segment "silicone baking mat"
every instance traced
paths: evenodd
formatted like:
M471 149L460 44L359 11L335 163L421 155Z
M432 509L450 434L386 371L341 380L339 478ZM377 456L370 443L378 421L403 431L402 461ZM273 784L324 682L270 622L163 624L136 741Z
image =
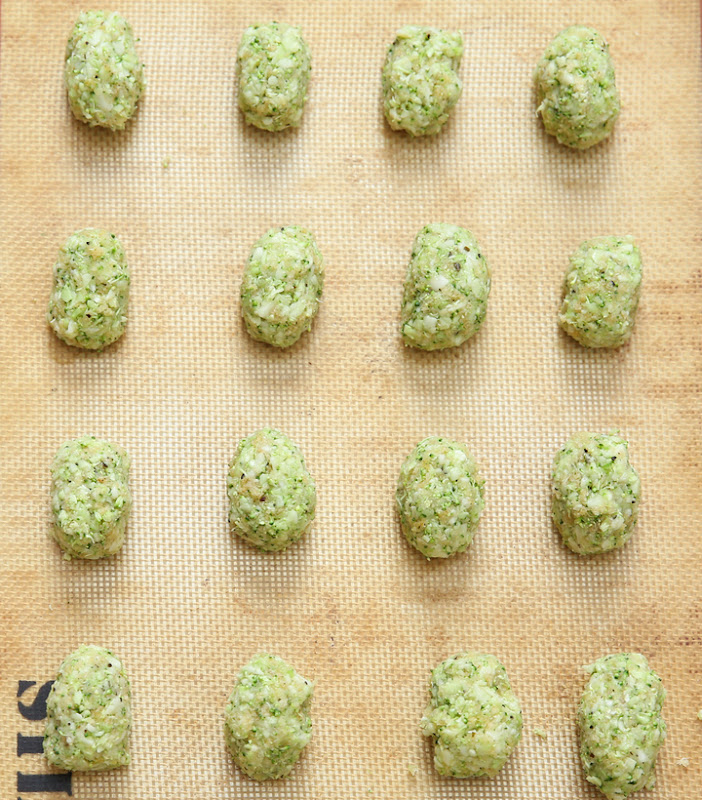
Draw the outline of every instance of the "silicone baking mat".
M123 134L86 128L71 118L62 83L63 47L81 4L62 0L3 0L0 54L0 199L1 539L0 580L0 796L137 800L249 798L580 800L601 796L581 778L573 716L585 678L581 666L611 651L641 650L665 681L668 731L651 800L699 800L702 777L702 584L699 402L702 385L701 90L699 7L693 0L399 2L119 2L138 35L149 84L136 117ZM418 726L434 664L466 647L491 652L503 660L524 710L524 738L509 763L494 781L438 779ZM84 641L109 646L123 658L133 685L132 766L116 772L57 779L36 751L45 689L64 656ZM577 429L624 431L645 491L638 530L623 551L587 560L565 550L549 519L549 472L554 451ZM467 346L443 353L404 350L397 331L401 287L414 235L428 221L457 222L476 233L494 273L485 327ZM225 753L221 714L238 668L259 650L272 650L316 682L313 739L289 780L261 785L243 777ZM49 461L62 441L90 431L130 450L134 504L125 547L118 556L98 563L65 562L48 536ZM265 424L281 428L300 444L318 486L318 516L308 537L283 554L258 553L228 533L225 476L237 440ZM433 433L467 441L486 478L486 511L468 554L429 563L403 541L393 505L399 464L416 442ZM585 153L570 152L545 135L535 112L531 70L552 35L575 21L594 25L609 39L624 109L612 140ZM122 238L133 272L129 327L122 341L100 354L80 352L58 342L43 321L57 248L73 229L106 226ZM285 353L251 341L240 322L237 287L250 246L269 226L301 223L315 232L328 268L323 306L311 334ZM613 352L586 351L559 331L555 321L568 256L584 238L616 232L634 234L643 252L646 284L631 344ZM440 136L418 142L386 128L381 113L378 74L397 28L410 22L464 30L463 96ZM313 54L313 80L301 129L274 135L245 127L233 93L236 44L245 25L274 18L301 24Z

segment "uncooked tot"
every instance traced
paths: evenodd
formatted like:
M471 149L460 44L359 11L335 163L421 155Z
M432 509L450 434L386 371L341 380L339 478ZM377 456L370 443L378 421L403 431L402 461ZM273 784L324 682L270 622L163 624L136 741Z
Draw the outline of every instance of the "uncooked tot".
M265 551L280 551L299 540L308 529L314 519L316 506L316 490L314 482L307 469L300 449L284 434L274 429L264 428L241 440L230 465L227 483L227 491L230 504L229 519L233 531L253 545Z
M238 672L235 685L225 709L225 741L234 761L248 776L259 781L282 778L289 774L311 737L312 725L310 710L313 694L313 683L299 675L293 667L278 657L263 653L256 656Z
M479 329L485 318L491 283L490 269L473 234L469 231L456 225L436 223L425 226L416 236L404 284L401 312L401 334L406 345L425 350L435 350L458 346L474 335Z
M483 494L484 482L480 479L476 463L466 446L446 438L433 436L422 440L408 456L401 467L396 493L396 500L403 531L409 543L428 558L445 558L466 550L474 537L484 505Z
M433 135L439 132L448 119L451 111L461 95L462 85L458 72L463 51L463 37L461 31L450 31L418 26L405 26L398 31L395 39L388 49L382 73L382 86L385 116L392 129L405 131L413 136Z
M126 327L130 284L130 272L123 247L116 235L102 229L83 229L72 234L60 249L58 258L53 268L53 288L50 296L47 317L50 326L61 340L70 345L87 349L99 350L114 342L124 333Z
M615 73L607 42L596 30L582 26L572 26L559 33L548 46L534 72L539 105L537 111L541 114L546 131L557 138L560 143L573 148L584 149L594 146L610 135L620 111L619 95L615 82Z
M595 348L616 348L628 341L632 334L639 301L642 278L642 264L640 251L631 237L607 236L585 241L570 258L570 266L564 281L564 295L559 316L559 324L566 332L584 346Z
M503 767L521 738L523 720L520 705L511 687L505 668L495 656L476 652L463 652L445 660L432 671L430 685L431 700L420 723L422 734L434 740L434 766L439 775L459 778L494 777Z
M53 535L67 558L97 559L115 554L124 544L126 526L132 502L128 481L130 458L122 448L91 436L86 436L63 443L57 452L51 467L51 501L53 517Z
M237 59L238 103L247 123L269 131L279 131L287 127L299 127L306 101L311 69L311 54L299 27L289 25L285 23L272 22L248 27L243 33L239 46Z
M310 329L319 308L323 288L324 274L323 258L312 233L298 226L289 226L270 230L256 242L245 266L240 292L242 313L247 331L255 339L280 348L290 347L298 341L302 334Z
M71 109L76 118L92 126L99 126L120 131L134 114L140 97L145 87L143 68L136 51L134 38L130 24L119 13L91 10L80 13L68 41L66 49L65 82Z
M629 463L628 442L615 432L604 434L582 432L574 435L555 455L552 473L552 517L567 546L578 554L598 554L621 547L629 540L636 524L641 495L641 486L638 474Z
M44 754L51 765L69 771L100 771L121 767L130 764L129 737L132 721L130 684L120 659L107 649L92 645L83 645L64 660L50 691L47 702L47 716L43 744Z
M660 677L651 669L645 657L637 653L618 653L601 658L586 668L591 676L583 693L577 714L580 743L580 756L587 781L593 784L611 800L620 800L643 788L652 789L655 784L655 764L658 752L666 737L666 725L661 715L665 694Z

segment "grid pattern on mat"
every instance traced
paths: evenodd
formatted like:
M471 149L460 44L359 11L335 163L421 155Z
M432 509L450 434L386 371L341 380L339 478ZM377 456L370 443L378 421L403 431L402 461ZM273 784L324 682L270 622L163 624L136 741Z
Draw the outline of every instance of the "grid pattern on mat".
M376 798L585 800L599 795L581 779L573 713L584 679L580 666L612 650L640 649L665 680L669 731L651 800L699 800L702 761L702 588L699 485L702 291L699 6L692 0L401 2L266 2L125 0L118 5L138 34L149 83L137 116L122 135L88 129L70 118L61 83L62 48L80 4L63 0L3 0L0 55L0 479L4 509L0 525L0 796L16 797L16 774L45 771L40 755L16 756L16 734L38 735L42 726L17 714L17 682L50 680L62 658L84 640L112 647L127 665L134 691L133 763L127 770L72 778L75 798L172 800L183 798ZM524 740L494 781L451 781L434 776L430 749L417 733L431 667L463 647L494 652L505 664L525 714ZM548 475L554 450L576 429L624 430L645 491L638 532L622 552L584 561L564 549L548 518ZM477 234L494 273L487 323L473 341L453 352L426 354L403 350L396 328L401 286L414 234L428 220L461 223ZM276 652L316 681L313 740L289 780L260 786L235 770L222 745L221 712L238 667L262 648ZM62 440L87 432L115 439L131 452L134 505L124 552L102 563L65 563L48 539L48 464ZM280 427L301 445L318 486L318 516L310 535L283 555L259 554L228 534L224 475L237 440L263 424ZM403 542L392 496L400 462L417 440L435 432L468 442L486 477L486 511L471 551L450 561L427 563ZM567 151L544 134L535 116L530 71L550 37L575 20L595 25L610 41L624 109L612 141L583 154ZM77 227L105 225L121 236L133 270L129 328L123 340L102 354L80 353L56 341L42 320L57 247ZM323 306L312 333L290 351L278 352L249 340L239 319L237 288L249 247L268 227L293 222L314 230L328 267ZM612 232L632 232L644 254L645 286L635 336L617 352L587 352L559 332L554 322L567 255L585 238ZM379 70L395 30L408 21L462 29L465 34L464 93L443 133L432 140L413 141L384 127L379 102ZM314 55L310 99L300 131L271 135L244 127L232 95L235 44L245 24L273 18L300 23Z

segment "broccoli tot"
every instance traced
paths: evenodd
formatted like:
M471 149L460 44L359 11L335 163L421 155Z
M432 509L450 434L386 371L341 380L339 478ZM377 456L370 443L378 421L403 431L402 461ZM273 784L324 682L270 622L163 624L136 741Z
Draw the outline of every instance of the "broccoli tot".
M91 126L99 126L114 130L121 130L135 113L139 99L145 87L143 67L136 52L134 38L130 24L119 13L90 10L80 13L66 46L65 81L70 107L75 117Z
M523 722L520 705L511 687L505 668L495 656L474 652L463 652L443 661L432 671L430 685L431 698L420 724L423 735L434 739L434 766L439 775L459 778L494 777L503 767L520 740Z
M390 127L395 130L403 130L415 137L437 134L446 122L462 91L462 83L457 74L463 52L463 38L460 31L450 31L418 26L406 26L398 31L395 39L388 49L382 73L382 86L385 116Z
M247 331L252 338L280 348L290 347L298 341L302 334L310 329L320 305L324 279L323 258L312 233L298 226L288 226L270 230L255 243L244 270L240 292L242 314Z
M456 225L437 223L425 226L416 236L405 279L401 310L401 334L406 345L428 351L459 346L473 336L480 328L485 318L491 283L490 269L473 234L469 231Z
M227 491L230 504L229 519L233 531L253 545L264 551L280 551L299 540L309 528L315 516L316 502L315 484L306 467L301 451L286 435L274 429L264 428L241 440L230 465L227 483Z
M63 443L57 452L51 468L51 500L54 523L53 536L68 558L97 559L115 554L124 544L126 526L132 502L128 481L130 458L122 448L91 436L86 436Z
M581 554L597 554L621 547L630 539L637 521L641 492L639 476L629 462L628 443L616 433L600 434L584 432L575 434L555 456L552 474L552 515L566 545L575 552Z
M639 302L642 278L642 262L639 250L631 237L607 236L583 242L570 259L570 267L564 281L564 295L559 316L559 323L563 330L584 346L595 348L612 348L620 346L628 341L632 334Z
M607 43L597 31L583 26L572 26L559 33L548 46L534 72L539 104L537 111L541 114L546 131L564 145L578 149L587 149L599 143L610 135L620 111L619 95L615 82L614 68Z
M666 737L666 725L661 716L665 693L660 677L650 668L645 657L637 653L618 653L601 658L586 668L590 678L583 693L577 714L580 743L580 756L587 781L594 785L610 800L622 800L642 788L652 789L655 784L655 764L658 752Z
M69 345L86 349L100 350L119 339L126 329L130 282L130 272L123 247L117 236L102 229L83 229L72 234L60 249L58 258L53 268L53 287L50 295L47 316L48 323L60 339Z
M483 493L484 482L480 479L475 461L464 445L449 439L433 436L425 439L408 455L401 468L396 491L396 500L403 531L408 542L428 558L444 558L465 551L472 541L484 506Z
M313 693L313 683L298 674L293 667L278 657L262 653L255 656L240 670L225 709L225 739L230 755L246 775L258 781L283 778L289 774L311 738L312 728L310 709Z
M238 101L247 123L268 131L279 131L289 127L299 127L304 109L311 70L311 54L299 27L277 22L250 26L244 30L239 46L237 58Z
M101 771L125 766L130 763L129 738L132 723L130 684L120 659L107 649L92 645L82 645L62 662L47 701L47 716L43 745L44 754L51 765L69 771Z

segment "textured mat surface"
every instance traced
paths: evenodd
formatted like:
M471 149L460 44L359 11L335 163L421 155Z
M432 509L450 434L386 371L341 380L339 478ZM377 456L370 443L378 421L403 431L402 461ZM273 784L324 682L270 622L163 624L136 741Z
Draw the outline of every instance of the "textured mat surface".
M664 713L670 727L651 800L698 800L702 770L702 614L700 451L702 250L699 202L702 176L699 8L694 0L399 2L120 2L138 36L149 83L136 118L121 136L87 128L71 119L62 85L62 50L80 4L56 0L3 0L0 54L0 475L4 511L0 520L0 796L56 798L36 776L49 771L40 755L16 753L43 728L26 709L66 654L83 641L110 646L125 660L134 692L133 766L110 774L72 776L74 797L110 800L174 800L184 798L430 798L595 800L578 765L574 712L584 681L581 666L610 651L636 649L646 654L669 690ZM463 647L488 651L501 657L524 708L524 738L507 767L493 782L437 779L417 724L427 699L429 669ZM397 331L401 287L414 234L428 220L460 223L475 232L494 270L487 323L474 340L456 351L427 354L404 350ZM624 551L585 561L564 549L549 519L549 471L554 452L573 431L622 429L643 482L644 499L637 533ZM260 786L236 771L224 749L221 713L238 667L258 650L271 649L317 682L312 742L289 780ZM133 511L123 552L101 563L66 563L47 537L49 464L61 441L88 432L116 440L132 454ZM282 555L259 554L227 532L225 474L237 440L263 424L280 427L301 445L318 486L318 518L306 539ZM486 512L469 553L445 562L428 563L404 543L392 503L396 476L406 452L429 433L467 441L486 477ZM551 36L573 21L593 24L609 39L624 108L612 141L585 153L570 152L545 135L534 113L531 70ZM58 342L43 321L58 245L75 229L97 225L113 229L124 242L133 272L129 328L122 342L100 354L78 352ZM238 285L251 244L270 226L292 222L314 230L327 264L324 304L311 334L287 353L251 342L239 320ZM616 352L588 352L560 333L554 321L568 255L584 238L616 232L634 234L643 252L646 284L632 343ZM379 101L379 68L396 29L409 21L463 29L465 34L464 93L443 133L433 140L412 141L384 126ZM234 48L245 25L272 17L301 24L314 56L310 99L300 131L273 135L245 128L234 104Z

